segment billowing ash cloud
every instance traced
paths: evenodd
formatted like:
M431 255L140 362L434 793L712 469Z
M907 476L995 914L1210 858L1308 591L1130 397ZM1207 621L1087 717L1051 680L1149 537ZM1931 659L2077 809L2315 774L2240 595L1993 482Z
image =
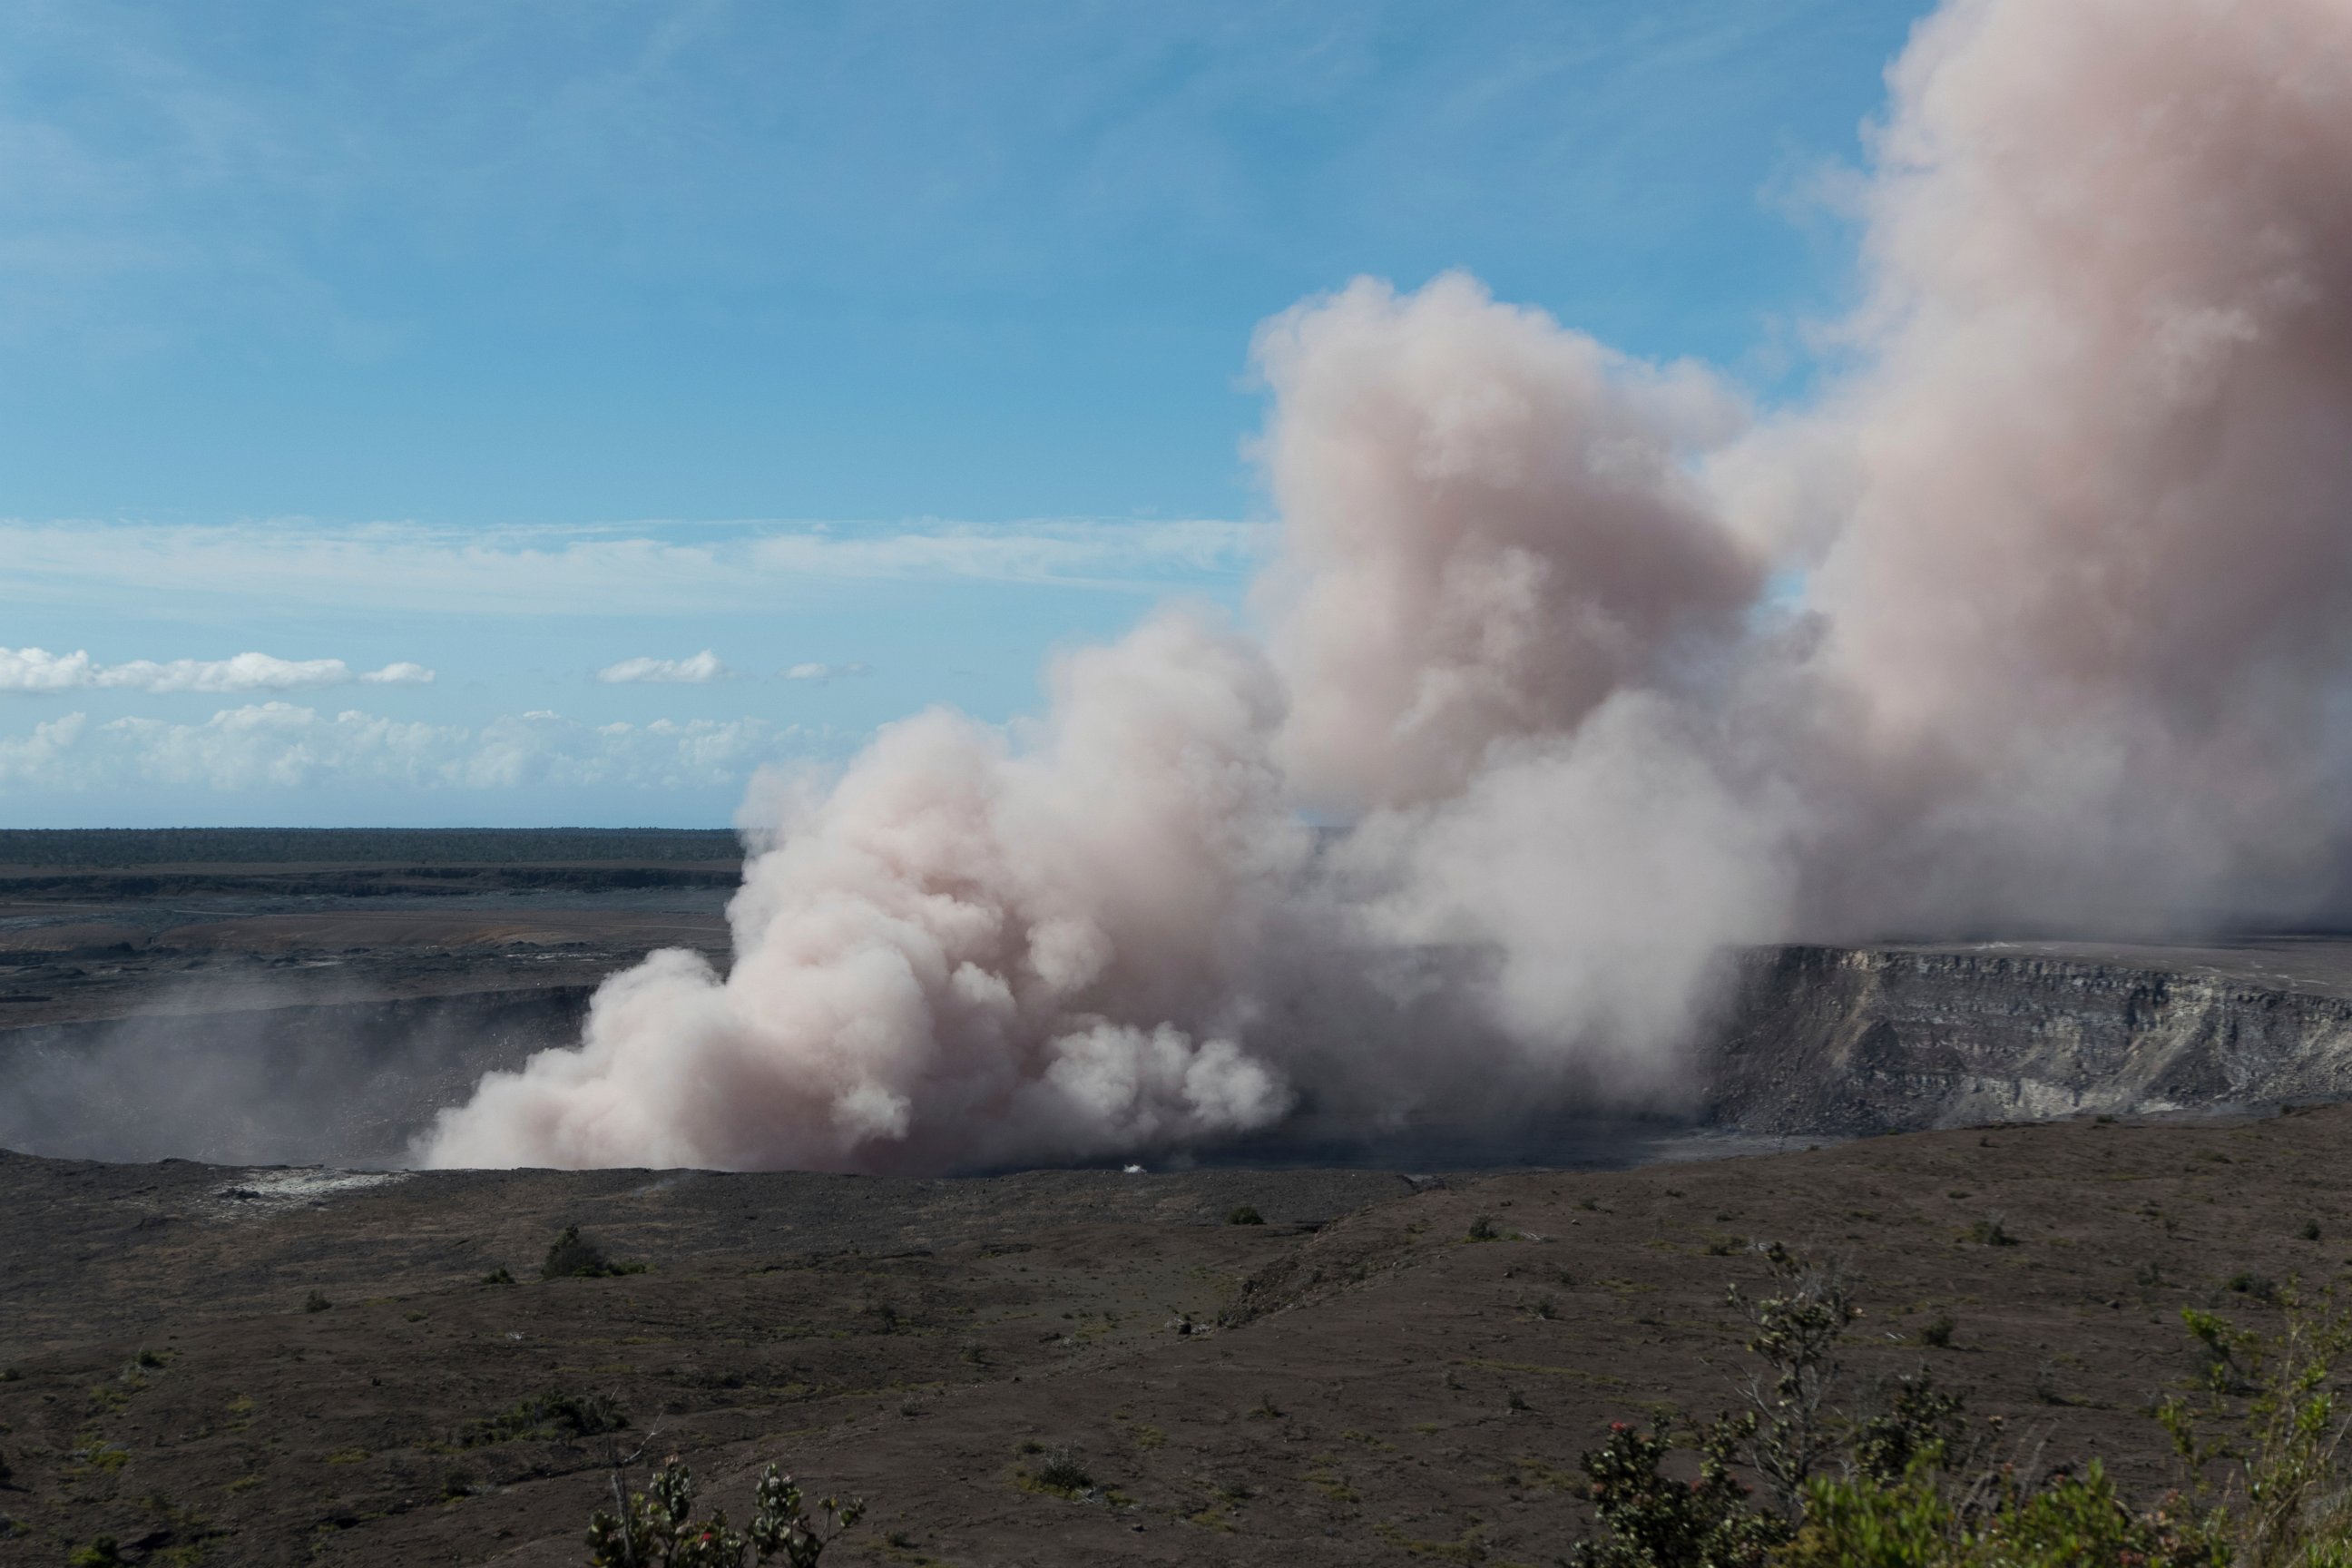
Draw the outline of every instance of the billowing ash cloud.
M1269 323L1256 351L1275 403L1264 450L1283 530L1254 605L1262 637L1176 611L1057 666L1050 713L1013 739L941 711L892 728L841 776L761 792L728 975L668 952L605 984L580 1047L488 1079L419 1151L436 1163L625 1163L929 1170L1152 1150L1264 1128L1295 1113L1370 1129L1426 1109L1559 1099L1671 1101L1732 946L1780 939L2032 928L2142 933L2230 918L2293 919L2338 896L2352 785L2352 12L2336 0L1951 0L1906 50L1863 195L1864 301L1835 334L1841 366L1811 405L1753 422L1738 392L1702 367L1643 365L1453 277L1408 296L1363 282ZM1298 824L1307 807L1351 824L1319 848Z
M721 679L730 673L712 650L706 649L686 658L673 659L642 657L619 661L598 671L596 680L605 684L653 683L698 684Z
M436 679L433 669L403 660L372 672L356 673L341 659L289 660L250 651L218 660L178 659L166 662L137 660L113 665L98 664L85 650L61 655L29 647L15 649L0 647L0 691L48 692L104 689L125 689L152 692L242 693L330 687L359 681L379 684L425 684Z

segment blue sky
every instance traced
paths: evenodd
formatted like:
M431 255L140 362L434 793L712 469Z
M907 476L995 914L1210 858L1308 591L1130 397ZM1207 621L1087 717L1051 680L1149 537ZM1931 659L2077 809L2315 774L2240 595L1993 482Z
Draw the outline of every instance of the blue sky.
M939 700L1000 720L1034 704L1037 661L1054 647L1113 633L1171 592L1235 601L1268 509L1244 452L1263 409L1245 370L1256 322L1361 273L1412 287L1454 266L1635 354L1710 359L1771 400L1803 384L1799 327L1844 297L1851 238L1808 192L1861 154L1859 132L1918 7L1866 0L1598 0L1542 4L497 4L134 5L27 0L0 11L0 800L5 826L202 823L725 823L758 762L839 755L882 721ZM626 660L687 661L702 680L599 680ZM413 665L433 679L362 678Z

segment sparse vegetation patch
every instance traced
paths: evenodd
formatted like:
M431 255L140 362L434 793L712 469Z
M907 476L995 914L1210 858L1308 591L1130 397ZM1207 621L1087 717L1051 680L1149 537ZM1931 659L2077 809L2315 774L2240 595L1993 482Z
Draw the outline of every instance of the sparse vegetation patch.
M646 1273L650 1266L640 1262L617 1262L610 1259L599 1246L583 1236L577 1225L567 1226L550 1247L541 1268L542 1280L576 1278L604 1278Z
M625 1429L630 1423L626 1412L614 1396L604 1394L581 1394L549 1389L529 1396L497 1415L467 1424L456 1437L459 1447L476 1447L526 1438L560 1439L592 1436Z

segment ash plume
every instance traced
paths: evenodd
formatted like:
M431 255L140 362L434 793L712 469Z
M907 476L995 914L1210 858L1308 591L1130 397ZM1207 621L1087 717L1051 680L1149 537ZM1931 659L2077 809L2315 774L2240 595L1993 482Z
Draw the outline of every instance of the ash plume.
M1050 713L1009 737L944 711L898 724L832 783L803 781L761 795L728 974L668 952L606 983L579 1047L490 1077L419 1148L434 1164L680 1164L920 1171L1150 1151L1228 1138L1309 1113L1371 1128L1439 1106L1674 1101L1735 947L1760 942L2033 929L2132 935L2310 914L2341 891L2352 612L2352 12L2336 0L1953 0L1921 25L1895 65L1859 201L1862 301L1827 337L1832 365L1807 405L1755 417L1739 388L1703 366L1640 364L1455 275L1406 296L1365 281L1268 323L1255 351L1273 401L1262 454L1283 527L1244 633L1179 609L1058 668ZM1318 846L1305 810L1349 824Z

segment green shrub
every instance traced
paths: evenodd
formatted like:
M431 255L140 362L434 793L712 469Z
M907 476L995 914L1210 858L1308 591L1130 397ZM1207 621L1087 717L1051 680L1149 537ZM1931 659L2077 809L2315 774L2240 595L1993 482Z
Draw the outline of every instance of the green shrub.
M2340 1456L2347 1427L2333 1384L2352 1345L2352 1311L2327 1291L2307 1307L2291 1286L2278 1294L2286 1310L2285 1327L2273 1337L2243 1330L2214 1314L2184 1308L2181 1317L2207 1359L2206 1388L2201 1405L2175 1395L2157 1410L2183 1464L2205 1537L2221 1558L2263 1568L2294 1563L2298 1568L2333 1568L2352 1563L2352 1517L2344 1509L2348 1470ZM2210 1440L2204 1433L2217 1423L2236 1436Z
M485 1275L479 1282L485 1286L510 1286L516 1283L509 1269L502 1266Z
M1916 1340L1920 1345L1930 1348L1949 1348L1958 1322L1948 1313L1938 1313L1936 1317L1916 1331Z
M1068 1449L1055 1449L1046 1453L1035 1468L1022 1473L1022 1479L1029 1489L1075 1498L1092 1489L1095 1485L1094 1479L1079 1459Z
M1963 1397L1939 1390L1925 1365L1901 1376L1882 1395L1879 1409L1853 1421L1845 1439L1847 1468L1852 1473L1891 1485L1924 1464L1945 1468L1959 1468L1972 1462L1976 1452L1963 1414Z
M2006 1230L2002 1216L1996 1213L1985 1216L1972 1223L1963 1234L1966 1240L1982 1246L2003 1247L2018 1245L2018 1238Z
M1475 1215L1466 1232L1466 1239L1471 1242L1481 1243L1501 1239L1504 1234L1496 1225L1491 1215L1485 1214Z
M1622 1423L1615 1423L1601 1448L1583 1454L1578 1463L1591 1483L1591 1500L1609 1539L1577 1543L1565 1561L1574 1568L1762 1568L1791 1533L1782 1518L1751 1507L1749 1490L1730 1473L1732 1433L1723 1423L1699 1436L1700 1474L1687 1484L1664 1476L1660 1468L1672 1446Z
M1260 1213L1254 1205L1244 1204L1234 1207L1226 1215L1225 1223L1231 1226L1262 1226L1265 1222Z
M2039 1488L2023 1489L2004 1473L1992 1487L1992 1500L1964 1503L1927 1466L1918 1467L1891 1483L1865 1478L1817 1478L1807 1489L1804 1523L1792 1543L1775 1559L1776 1568L1905 1568L1914 1564L1949 1568L2139 1568L2207 1562L2200 1543L2171 1533L2160 1521L2137 1515L2124 1504L2095 1459L2078 1476L2060 1470Z
M541 1280L572 1278L605 1278L646 1272L649 1266L639 1262L616 1262L607 1258L600 1247L582 1235L578 1225L567 1226L549 1248L541 1268Z
M1746 1347L1765 1362L1770 1376L1754 1379L1742 1390L1748 1407L1745 1427L1745 1456L1789 1517L1794 1518L1805 1480L1838 1447L1840 1420L1829 1401L1841 1372L1837 1345L1848 1326L1861 1315L1837 1270L1811 1262L1775 1242L1762 1253L1775 1293L1751 1300L1736 1283L1727 1289L1727 1302L1748 1316L1754 1331Z
M1660 1474L1669 1445L1621 1426L1582 1461L1608 1542L1579 1545L1566 1562L1598 1568L2352 1568L2352 1469L2341 1453L2348 1426L2334 1384L2352 1348L2352 1311L2327 1294L2308 1309L2291 1286L2278 1289L2286 1328L2268 1337L2193 1307L2181 1313L2205 1367L2203 1402L2171 1398L2156 1412L2182 1461L2187 1489L2146 1510L2127 1503L2098 1464L2042 1469L2037 1458L1987 1465L1988 1434L1969 1432L1958 1396L1935 1389L1924 1370L1894 1384L1878 1414L1855 1419L1816 1405L1813 1428L1831 1439L1800 1482L1788 1514L1754 1508L1726 1466L1742 1452L1778 1491L1786 1479L1790 1441L1771 1428L1802 1415L1801 1365L1833 1368L1837 1293L1789 1288L1794 1268L1775 1264L1781 1292L1749 1308L1762 1327L1754 1344L1776 1375L1750 1384L1748 1411L1690 1431L1682 1441L1700 1453L1699 1479L1680 1483ZM1770 1332L1774 1321L1812 1332L1804 1343Z
M689 1471L673 1459L656 1472L646 1493L627 1493L625 1463L614 1467L611 1490L618 1511L595 1510L587 1530L592 1568L740 1568L748 1550L761 1565L774 1559L793 1568L814 1568L825 1548L863 1517L863 1500L822 1500L812 1515L796 1481L770 1463L756 1484L753 1516L740 1533L729 1526L722 1510L698 1521L691 1516L697 1490Z
M2246 1295L2263 1302L2275 1302L2278 1298L2278 1288L2274 1281L2263 1275L2251 1271L2240 1271L2230 1278L2225 1283L2225 1288L2231 1292Z
M317 1313L330 1310L333 1304L321 1290L314 1288L307 1294L301 1309L307 1313Z
M459 1447L476 1447L529 1437L553 1439L593 1436L627 1428L628 1415L614 1395L604 1394L580 1394L548 1389L527 1397L495 1415L467 1423L456 1436Z

